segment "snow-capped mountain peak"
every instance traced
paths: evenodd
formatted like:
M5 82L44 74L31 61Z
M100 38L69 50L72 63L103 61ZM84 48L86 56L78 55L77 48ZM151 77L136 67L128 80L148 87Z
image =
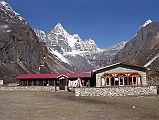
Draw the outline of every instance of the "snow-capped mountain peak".
M152 23L152 19L151 21L150 19L146 21L141 27L144 27L151 23Z
M62 28L63 30L63 27L61 23L56 23L58 24L54 27L57 28L55 27L59 28Z
M67 46L71 48L72 50L76 42L80 40L80 37L75 34L73 35L69 34L63 27L61 24L62 23L58 23L49 34L50 38L50 39L55 40L56 40L56 43L62 42L63 41L65 45L63 46Z
M54 29L61 32L64 31L65 31L65 30L62 25L63 24L59 23L55 25Z
M92 38L82 40L78 34L71 34L66 31L60 23L58 23L53 29L51 32L46 35L45 34L43 31L39 31L35 30L36 33L39 38L46 43L47 44L45 44L48 49L49 52L55 56L63 63L65 63L69 65L70 66L75 66L76 70L86 70L90 69L94 66L102 66L106 64L110 64L112 61L116 53L123 48L126 42L122 42L109 48L105 49L101 49L96 45L95 41L91 39ZM45 39L47 40L42 40Z
M65 30L61 24L62 23L59 23L56 25L55 26L51 32L55 34L60 35L67 36L69 33Z

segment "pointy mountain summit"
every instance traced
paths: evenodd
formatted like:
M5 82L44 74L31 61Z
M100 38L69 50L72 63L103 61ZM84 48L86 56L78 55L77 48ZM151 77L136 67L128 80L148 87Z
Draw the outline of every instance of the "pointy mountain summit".
M61 57L58 59L65 60L62 62L68 63L72 66L75 66L74 70L77 71L89 71L97 66L100 67L98 66L104 65L110 63L116 52L123 48L126 43L127 42L122 42L122 43L115 46L110 47L110 50L109 48L105 49L100 49L97 45L94 40L90 39L91 38L82 40L78 34L71 34L65 30L63 26L59 23L50 31L50 32L42 36L40 36L45 32L41 32L41 35L37 32L39 30L35 30L36 34L40 37L38 38L44 38L44 36L48 36L45 41L47 47L49 51L53 54L57 53L62 55L58 55L57 57L59 56L63 56L63 58ZM101 55L105 55L105 57L103 56ZM109 55L109 59L108 61L108 57ZM102 60L100 59L101 57L102 59ZM112 55L111 53L112 51Z

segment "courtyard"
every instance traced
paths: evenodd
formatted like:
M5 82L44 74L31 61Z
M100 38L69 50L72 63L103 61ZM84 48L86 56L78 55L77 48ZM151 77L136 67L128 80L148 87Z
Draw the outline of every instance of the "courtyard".
M140 119L148 120L158 120L159 118L159 97L157 96L151 96L119 97L76 97L75 98L74 93L68 92L0 92L0 120L142 120Z

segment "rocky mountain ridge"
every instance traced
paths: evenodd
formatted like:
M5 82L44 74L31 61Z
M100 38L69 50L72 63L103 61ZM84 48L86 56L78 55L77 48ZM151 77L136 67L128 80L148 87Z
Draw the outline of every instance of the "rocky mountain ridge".
M44 40L48 49L52 54L57 54L57 52L60 60L61 58L61 61L67 63L72 66L74 66L73 72L74 71L89 71L96 68L106 65L111 63L113 58L114 58L114 55L123 48L126 43L124 41L116 45L109 47L111 48L102 49L98 48L94 40L90 39L88 39L82 40L79 35L75 34L72 34L72 35L66 31L60 23L59 23L47 34L40 30L35 30L36 33L43 42Z
M157 81L158 83L159 69L158 65L159 63L159 26L159 22L153 22L150 20L149 20L141 27L140 28L136 35L127 43L123 49L118 52L115 56L115 62L121 61L126 62L132 64L139 65L144 67L144 66L149 68L147 72L148 74L149 83L152 84L158 84Z

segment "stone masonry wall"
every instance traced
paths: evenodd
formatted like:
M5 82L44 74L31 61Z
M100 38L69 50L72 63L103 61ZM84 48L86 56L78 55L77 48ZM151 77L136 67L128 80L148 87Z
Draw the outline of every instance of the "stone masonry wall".
M17 86L15 87L0 87L0 91L55 91L55 86Z
M146 95L157 94L157 87L155 86L146 86L142 87L114 87L98 88L76 88L75 91L75 96L126 96L141 95Z

